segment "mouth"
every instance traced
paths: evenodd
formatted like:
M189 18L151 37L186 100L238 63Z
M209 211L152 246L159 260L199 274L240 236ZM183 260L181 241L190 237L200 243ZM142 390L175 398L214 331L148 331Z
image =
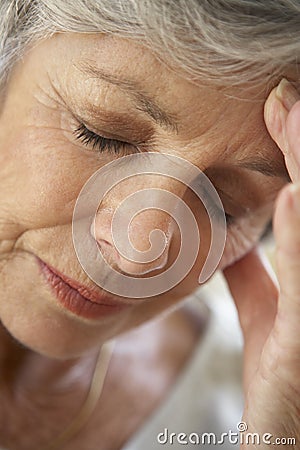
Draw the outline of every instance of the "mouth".
M114 298L105 293L98 290L96 291L89 288L68 277L38 258L39 265L43 276L51 290L55 295L59 303L66 309L78 316L90 319L100 319L104 317L120 313L122 311L132 306L132 305Z

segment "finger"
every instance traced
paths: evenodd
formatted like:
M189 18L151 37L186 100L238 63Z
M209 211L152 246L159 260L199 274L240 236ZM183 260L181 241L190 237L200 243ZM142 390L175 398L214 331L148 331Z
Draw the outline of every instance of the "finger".
M278 308L278 316L276 322L276 332L277 336L280 340L281 347L287 349L295 349L298 355L300 355L300 335L299 331L300 315L300 184L295 185L290 185L283 189L279 196L274 217L274 234L277 246L276 257L277 272L280 288L280 292Z
M300 181L299 165L295 155L299 153L300 149L299 135L297 131L296 121L299 130L300 97L296 89L287 80L283 79L277 87L272 90L265 104L264 115L266 126L271 136L283 153L285 158L285 162L291 178L294 181Z
M290 151L294 158L297 164L298 168L300 167L300 132L299 134L300 126L300 101L296 102L287 116L286 125L286 131L287 139Z
M285 82L282 80L280 84L272 90L267 99L264 106L264 118L266 126L272 138L276 143L285 155L289 153L286 135L285 134L285 129L284 125L286 122L288 111L283 105L281 101L279 100L277 92L281 84Z
M260 357L260 353L267 338L273 326L277 310L277 306L278 290L274 278L263 254L255 249L233 265L224 270L224 274L237 308L240 322L244 338L245 346L244 382L247 387L257 368Z

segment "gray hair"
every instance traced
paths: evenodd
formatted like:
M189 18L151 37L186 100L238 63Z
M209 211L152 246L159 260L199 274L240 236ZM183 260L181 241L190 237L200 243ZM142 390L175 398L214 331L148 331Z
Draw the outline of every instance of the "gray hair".
M26 48L32 43L58 32L111 33L127 38L138 39L148 47L162 60L183 71L190 80L209 80L223 84L233 84L245 81L254 81L269 76L280 73L291 65L296 69L300 54L300 0L0 0L0 83L6 78L15 61L23 55Z

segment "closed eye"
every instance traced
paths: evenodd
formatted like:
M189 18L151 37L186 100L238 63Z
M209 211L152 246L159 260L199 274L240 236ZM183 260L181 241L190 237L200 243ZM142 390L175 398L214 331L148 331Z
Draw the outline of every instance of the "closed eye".
M116 139L106 138L94 132L87 128L84 124L80 124L74 132L76 139L82 142L86 147L90 147L100 153L108 152L114 155L121 156L131 154L135 152L139 152L138 148L134 145L127 142Z
M104 137L92 131L88 128L82 123L75 129L74 133L76 138L83 143L86 147L90 147L100 153L108 152L114 155L121 156L125 156L129 154L140 152L137 146L124 141ZM223 211L218 210L217 206L210 204L210 208L209 212L212 219L215 219L219 220L221 215L224 214ZM235 217L225 212L225 217L227 225L228 226L232 225L235 221Z

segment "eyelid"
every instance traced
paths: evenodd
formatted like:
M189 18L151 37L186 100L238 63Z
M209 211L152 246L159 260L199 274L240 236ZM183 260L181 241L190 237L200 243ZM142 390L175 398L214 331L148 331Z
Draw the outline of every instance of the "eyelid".
M219 188L216 188L219 194L223 204L227 207L227 209L231 211L233 216L238 217L244 216L250 213L251 209L248 207L241 204L237 204L233 197L218 187Z
M116 141L120 142L121 144L134 146L135 144L132 143L119 136L110 134L108 133L99 131L94 129L95 128L88 125L87 125L84 122L80 123L79 124L76 131L83 130L85 130L90 133L93 133L94 135L107 140Z
M114 112L97 109L89 110L85 109L86 113L84 115L73 112L73 115L78 124L84 124L88 129L109 139L114 139L128 142L134 145L141 145L153 139L155 132L154 128L142 121L138 121L130 114L122 114Z
M135 128L130 125L131 119L127 121L126 126L124 117L121 123L112 120L109 114L104 121L98 110L98 121L100 124L102 119L104 124L103 126L94 126L87 120L83 119L77 115L73 114L76 123L75 124L76 127L83 125L86 129L104 139L118 141L124 145L127 145L136 148L138 152L144 152L149 151L149 146L153 144L153 138L154 130L151 130L149 135L149 129L141 129L137 132ZM119 132L111 131L111 129L116 128ZM120 131L123 135L119 134Z
M130 155L136 153L141 153L142 151L139 147L131 143L120 140L105 137L100 134L98 134L88 128L83 124L79 124L79 126L73 130L73 134L77 140L81 142L84 147L92 149L96 153L100 154L107 153L117 157Z

